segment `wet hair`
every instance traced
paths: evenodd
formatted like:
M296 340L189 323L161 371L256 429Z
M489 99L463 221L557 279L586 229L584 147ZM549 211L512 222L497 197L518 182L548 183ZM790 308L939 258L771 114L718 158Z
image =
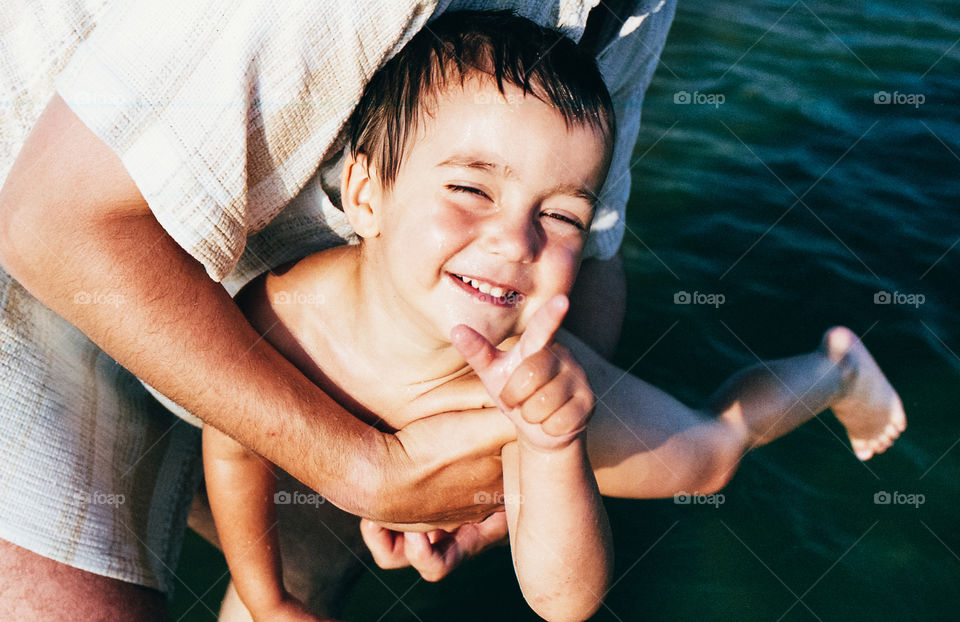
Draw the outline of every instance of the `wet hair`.
M604 138L610 157L615 129L615 117L609 93L592 56L558 31L540 26L509 11L461 11L447 13L425 26L389 61L376 72L369 82L349 121L348 148L353 156L366 154L381 184L388 190L396 179L408 141L439 94L455 79L462 86L466 78L480 75L493 80L501 94L505 94L505 84L510 84L554 107L562 116L567 126L587 126Z

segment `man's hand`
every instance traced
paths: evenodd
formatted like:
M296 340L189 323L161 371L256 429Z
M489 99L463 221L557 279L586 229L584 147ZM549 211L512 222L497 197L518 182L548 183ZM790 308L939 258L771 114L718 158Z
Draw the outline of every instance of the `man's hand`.
M507 535L507 523L504 512L498 511L479 523L466 523L452 532L436 530L425 533L393 531L369 520L361 519L361 533L377 565L386 570L413 566L426 581L435 582L445 577L465 559L475 555L493 545L504 542Z
M565 348L552 342L569 305L565 296L560 295L551 299L538 310L518 342L507 352L498 350L477 332L463 325L454 328L452 339L459 351L473 368L505 414L516 426L520 437L539 449L552 450L565 447L584 431L593 408L593 397L584 372Z

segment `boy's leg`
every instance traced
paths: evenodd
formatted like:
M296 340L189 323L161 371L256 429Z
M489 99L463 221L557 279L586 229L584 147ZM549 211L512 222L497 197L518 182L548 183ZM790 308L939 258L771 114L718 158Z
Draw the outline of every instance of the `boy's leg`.
M827 332L819 349L811 354L757 365L735 376L718 392L709 411L693 410L660 390L608 364L580 342L561 330L560 338L587 373L596 397L595 412L588 429L589 452L602 495L632 498L668 497L680 491L712 492L723 487L734 472L744 452L791 431L826 408L832 408L846 428L858 457L864 460L888 447L907 425L900 400L866 349L847 328L835 328Z
M69 620L79 622L110 620L136 620L146 622L165 620L165 597L159 592L151 589L83 571L46 558L4 541L0 541L0 576L4 577L0 585L0 609L3 619L18 620Z
M831 408L846 428L856 455L863 461L888 448L905 427L905 418L899 398L859 339L847 328L837 327L827 331L819 348L810 354L761 363L741 372L729 380L711 400L711 408L726 424L741 429L747 438L746 450L765 444L793 430L827 408Z

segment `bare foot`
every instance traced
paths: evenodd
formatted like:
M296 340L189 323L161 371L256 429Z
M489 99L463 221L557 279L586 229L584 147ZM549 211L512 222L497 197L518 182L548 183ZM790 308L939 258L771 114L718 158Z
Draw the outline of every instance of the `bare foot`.
M903 403L866 348L849 328L836 326L825 333L821 347L829 359L838 365L843 373L844 394L830 408L846 429L854 452L860 460L868 460L876 454L883 453L907 426L907 418L903 411Z
M844 393L842 397L830 407L846 429L856 456L861 460L867 460L890 447L906 426L906 419L901 400L882 372L869 352L853 332L844 327L833 327L825 333L821 348L830 360L838 364L843 374Z

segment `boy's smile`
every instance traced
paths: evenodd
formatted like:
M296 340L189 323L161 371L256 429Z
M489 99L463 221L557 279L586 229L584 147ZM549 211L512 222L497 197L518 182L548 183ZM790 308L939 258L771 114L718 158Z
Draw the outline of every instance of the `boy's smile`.
M533 313L556 293L569 293L575 279L593 212L593 203L606 174L607 154L604 138L586 125L567 124L555 108L507 83L501 95L492 80L474 73L461 84L454 81L428 104L408 145L393 186L388 191L371 179L368 203L376 223L374 235L364 236L364 262L385 308L439 342L449 342L450 331L456 324L467 324L495 343L522 332Z

